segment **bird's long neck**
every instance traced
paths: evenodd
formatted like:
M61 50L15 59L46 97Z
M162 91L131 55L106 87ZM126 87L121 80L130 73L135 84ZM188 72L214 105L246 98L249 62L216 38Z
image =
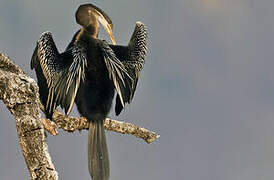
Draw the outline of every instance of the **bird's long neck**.
M97 38L98 34L98 29L93 32L89 31L88 32L85 28L81 28L79 32L76 36L75 38L75 42L79 42L78 41L90 38Z

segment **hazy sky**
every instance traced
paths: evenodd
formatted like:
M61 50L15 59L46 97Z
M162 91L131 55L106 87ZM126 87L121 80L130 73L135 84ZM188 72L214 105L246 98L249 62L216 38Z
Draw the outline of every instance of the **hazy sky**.
M107 132L107 137L110 156L111 180L131 179L168 180L274 180L274 174L274 27L274 1L268 0L154 0L104 0L90 1L68 0L0 0L0 51L9 55L27 74L36 79L34 72L30 70L30 59L39 35L45 31L51 31L60 51L64 50L79 26L75 23L74 14L78 6L85 2L92 2L101 8L111 17L114 24L114 34L118 44L127 44L133 30L136 21L141 21L148 26L148 54L146 63L137 88L137 93L132 104L119 117L109 114L115 119L128 121L160 133L161 138L150 145L135 137ZM66 133L61 131L60 135L48 138L49 149L60 178L66 180L89 179L87 164L87 132ZM28 179L28 172L19 146L16 132L15 121L1 102L0 109L0 180ZM109 40L105 32L101 31L101 38ZM76 109L73 114L78 115Z

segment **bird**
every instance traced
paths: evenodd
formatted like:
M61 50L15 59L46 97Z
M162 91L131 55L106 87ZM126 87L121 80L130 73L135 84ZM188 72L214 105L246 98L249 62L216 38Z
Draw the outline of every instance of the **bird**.
M116 117L120 114L126 105L132 102L137 85L140 73L144 66L147 52L147 30L145 26L142 22L136 22L134 30L129 42L127 45L117 45L112 32L113 28L113 24L108 15L95 5L89 3L80 5L75 14L76 21L81 27L74 35L64 52L60 53L57 48L53 39L52 33L47 31L41 34L38 40L32 56L30 66L36 73L39 88L40 100L44 107L45 117L52 120L54 110L59 106L63 109L66 115L70 113L75 102L78 111L80 115L86 117L89 122L88 145L88 167L90 175L93 180L108 180L110 175L108 151L104 127L104 121L111 109L116 94L115 111ZM99 29L100 23L109 35L112 44L98 38Z

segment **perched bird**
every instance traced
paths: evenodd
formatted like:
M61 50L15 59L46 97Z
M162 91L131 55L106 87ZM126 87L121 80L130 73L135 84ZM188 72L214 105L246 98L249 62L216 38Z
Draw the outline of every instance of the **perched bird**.
M133 98L138 80L139 74L143 67L147 50L146 43L146 30L144 24L137 22L132 36L128 45L124 46L116 45L112 32L113 25L111 19L99 8L91 4L81 4L75 14L76 22L83 27L76 33L66 49L63 53L59 53L50 32L43 33L38 41L31 60L31 68L34 68L37 76L40 96L41 101L45 108L44 112L47 118L51 119L53 112L58 105L65 110L66 116L70 113L75 102L78 110L81 115L87 118L90 123L88 139L88 165L90 174L93 180L109 180L109 162L107 146L103 123L109 112L111 107L115 92L117 92L115 109L116 115L119 115L127 103L131 103ZM98 39L99 23L100 22L110 37L113 44L109 44L104 40Z

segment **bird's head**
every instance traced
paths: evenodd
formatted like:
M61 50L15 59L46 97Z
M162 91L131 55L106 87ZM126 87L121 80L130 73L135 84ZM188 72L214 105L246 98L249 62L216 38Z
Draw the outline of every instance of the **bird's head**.
M76 22L80 25L86 30L90 33L95 36L97 36L98 32L99 26L98 22L100 22L110 37L111 40L113 44L116 44L112 31L113 25L111 20L107 15L106 13L105 13L100 9L92 4L82 4L84 5L80 5L75 14L76 20Z

